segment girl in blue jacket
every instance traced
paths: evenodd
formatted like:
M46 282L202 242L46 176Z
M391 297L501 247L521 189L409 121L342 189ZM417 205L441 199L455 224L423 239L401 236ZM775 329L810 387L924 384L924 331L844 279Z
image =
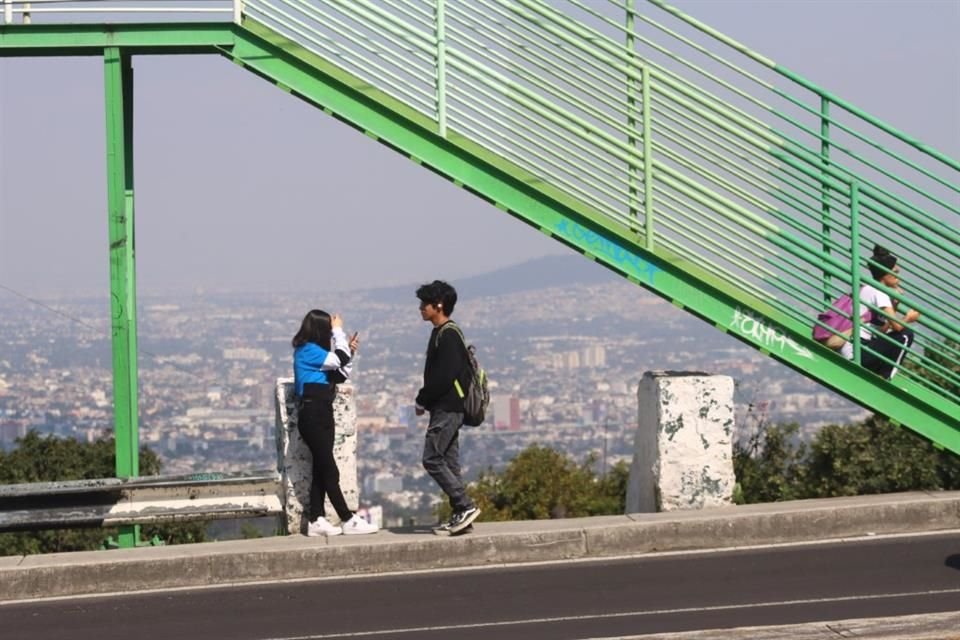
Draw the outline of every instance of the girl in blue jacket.
M355 333L349 340L344 332L342 317L314 309L307 313L298 332L292 340L295 390L299 399L298 431L312 453L313 462L308 531L308 536L375 533L378 529L349 510L339 484L339 473L333 453L335 429L333 403L336 393L336 384L345 380L351 360L358 346L358 337ZM325 497L330 500L343 526L334 526L325 517Z

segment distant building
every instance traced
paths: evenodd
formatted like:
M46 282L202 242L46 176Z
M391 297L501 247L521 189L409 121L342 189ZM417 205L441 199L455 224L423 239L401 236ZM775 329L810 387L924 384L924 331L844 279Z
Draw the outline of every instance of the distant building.
M383 474L376 474L378 475L368 476L364 480L364 490L369 493L381 493L385 494L399 492L403 490L403 478L398 476Z
M553 368L558 369L574 370L582 368L601 368L606 366L606 355L604 345L595 344L580 350L555 353L551 355L551 361Z
M415 406L411 403L399 405L395 412L395 421L400 424L409 429L418 427L417 422L417 417L415 414Z
M8 448L12 446L18 438L25 437L27 432L27 425L25 421L0 423L0 448Z
M495 430L505 430L516 431L520 430L520 402L517 396L498 395L491 396L491 403L493 410L493 422Z
M387 417L380 415L359 415L356 419L357 428L369 429L373 431L379 431L384 430L388 425Z
M259 348L230 348L222 350L223 358L227 360L258 361L268 361L270 357L266 350Z
M521 429L520 418L520 401L518 397L512 396L510 400L510 430L517 431Z
M355 514L370 523L382 528L383 526L383 508L379 505L373 505L360 508Z
M596 344L586 347L582 352L582 366L588 368L597 368L606 366L606 360L605 347L602 345Z

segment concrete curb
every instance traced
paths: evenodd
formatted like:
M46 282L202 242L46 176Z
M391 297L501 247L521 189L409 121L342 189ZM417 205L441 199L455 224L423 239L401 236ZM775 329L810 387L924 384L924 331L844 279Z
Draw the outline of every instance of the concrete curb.
M765 627L746 627L690 632L638 635L620 638L619 640L820 640L850 638L858 640L960 640L960 612L937 613L868 619L852 619L790 625L780 625Z
M171 588L193 587L286 579L303 579L407 571L607 557L656 551L714 549L781 543L817 541L874 534L939 531L960 528L960 492L913 493L791 502L679 512L542 521L479 523L472 535L452 538L434 536L427 528L390 530L370 536L342 536L329 539L298 536L176 546L0 558L0 601Z

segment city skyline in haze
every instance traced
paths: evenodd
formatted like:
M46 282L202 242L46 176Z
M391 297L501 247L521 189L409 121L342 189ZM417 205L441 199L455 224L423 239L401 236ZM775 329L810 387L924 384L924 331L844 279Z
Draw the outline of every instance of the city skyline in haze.
M440 277L455 279L570 250L503 212L219 56L135 56L135 146L138 291L143 294L197 289L328 291L412 283ZM102 58L0 58L0 285L33 297L69 291L106 292L110 286L107 241ZM950 156L960 157L960 5L953 1L784 2L677 0L673 5Z

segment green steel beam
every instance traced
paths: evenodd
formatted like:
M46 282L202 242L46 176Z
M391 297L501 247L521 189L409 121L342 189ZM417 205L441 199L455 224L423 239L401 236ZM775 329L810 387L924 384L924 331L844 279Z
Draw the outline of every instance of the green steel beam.
M446 138L436 135L436 123L251 19L245 19L234 48L223 53L252 72L280 86L522 220L743 341L860 404L888 416L952 451L960 452L960 415L955 404L909 380L886 382L809 339L810 328L764 300L731 286L710 270L660 245L651 251L637 244L636 232L592 210L512 163L506 161L451 130ZM778 242L778 230L767 229L771 241Z
M113 387L115 418L115 463L117 478L132 477L139 475L138 397L134 207L133 151L133 73L130 55L116 46L104 49L108 213L112 327ZM138 537L135 525L120 528L120 547L135 547Z
M231 47L234 39L231 23L185 23L173 24L155 23L151 24L56 24L0 25L0 57L79 56L100 56L107 47L121 47L125 54L179 54L210 53L215 47Z

